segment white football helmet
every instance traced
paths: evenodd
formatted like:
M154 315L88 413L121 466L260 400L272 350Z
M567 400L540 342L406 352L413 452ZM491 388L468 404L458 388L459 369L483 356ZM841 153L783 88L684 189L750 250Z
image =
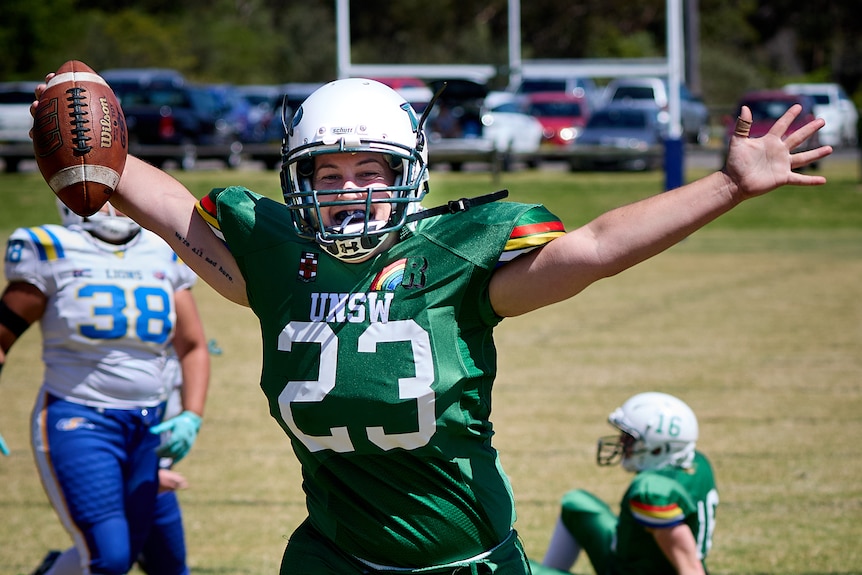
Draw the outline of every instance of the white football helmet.
M428 190L428 154L424 130L410 104L396 91L381 83L372 80L353 78L330 82L312 93L299 107L290 122L284 119L287 131L282 150L281 182L285 201L291 211L294 228L298 236L315 241L335 257L346 262L361 262L386 249L396 240L399 230L405 225L407 216L421 209L419 203ZM312 189L314 160L317 155L343 152L378 152L387 156L388 164L396 171L397 177L393 186L373 190L391 192L391 197L380 198L366 193L365 210L355 210L356 201L320 201L320 191ZM353 206L352 213L341 225L325 229L321 224L321 206L340 206ZM371 203L391 203L391 215L387 221L366 220L365 214L371 214Z
M129 217L118 213L110 203L105 204L101 210L90 216L84 217L77 215L57 198L56 202L63 226L68 227L75 225L79 226L92 235L106 242L119 245L127 243L140 232L141 226Z
M648 392L635 395L611 413L608 419L609 423L621 431L620 435L601 437L598 442L597 463L604 466L613 465L621 461L624 469L633 472L662 468L666 466L689 467L693 461L698 433L697 417L688 405L676 397L661 392Z

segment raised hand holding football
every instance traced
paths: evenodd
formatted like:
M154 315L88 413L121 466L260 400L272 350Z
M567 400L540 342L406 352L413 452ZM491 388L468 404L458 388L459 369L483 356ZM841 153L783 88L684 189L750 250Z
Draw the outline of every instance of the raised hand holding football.
M36 162L45 180L62 202L78 215L86 217L95 213L107 202L119 182L127 157L128 145L125 119L117 98L107 83L87 65L79 61L72 60L62 64L38 100L32 133Z

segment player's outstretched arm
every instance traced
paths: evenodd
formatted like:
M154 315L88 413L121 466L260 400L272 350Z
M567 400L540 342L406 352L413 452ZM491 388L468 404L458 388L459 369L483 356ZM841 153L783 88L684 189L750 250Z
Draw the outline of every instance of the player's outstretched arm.
M110 201L119 209L146 228L153 231L163 238L192 270L224 297L242 305L248 305L245 282L236 262L224 243L216 236L196 210L197 200L182 184L165 172L133 156L129 156L122 177Z
M180 182L161 170L133 156L128 156L122 176L109 201L120 210L143 226L161 236L187 264L205 281L226 298L242 305L248 305L245 282L233 257L222 241L214 235L204 220L197 214L196 207L197 200ZM54 74L49 73L45 82L35 88L35 100L29 110L35 119L39 98Z
M738 132L730 142L727 162L723 169L689 184L613 210L551 242L541 249L521 257L498 269L490 284L491 303L500 316L515 316L572 297L597 280L615 275L667 249L747 199L765 194L786 185L817 186L825 183L825 178L795 171L831 154L833 148L826 146L803 152L792 153L805 139L823 127L824 121L818 118L783 139L784 134L802 109L796 104L782 116L764 137L748 138L751 111L743 106L738 124Z

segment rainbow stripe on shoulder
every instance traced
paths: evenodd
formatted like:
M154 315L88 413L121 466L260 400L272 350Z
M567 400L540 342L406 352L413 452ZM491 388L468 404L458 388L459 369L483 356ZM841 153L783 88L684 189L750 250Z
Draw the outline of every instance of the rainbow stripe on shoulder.
M213 232L220 240L225 241L224 236L220 228L217 218L217 207L209 195L204 195L196 205L196 210L208 225Z
M652 505L635 500L630 500L629 505L630 511L637 522L648 527L657 528L665 528L674 526L681 523L685 520L684 512L678 504L674 503L666 505Z
M500 257L499 263L505 263L521 255L544 245L566 233L562 222L556 219L552 220L526 223L514 227Z

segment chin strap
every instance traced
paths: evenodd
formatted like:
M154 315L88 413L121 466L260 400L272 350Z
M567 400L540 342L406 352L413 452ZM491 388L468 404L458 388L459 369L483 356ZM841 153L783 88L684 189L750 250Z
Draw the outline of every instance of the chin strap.
M464 198L447 202L447 204L420 211L410 215L406 219L406 223L409 223L430 217L445 214L453 214L466 211L473 207L483 205L508 197L508 190L501 190L499 191L472 198Z

